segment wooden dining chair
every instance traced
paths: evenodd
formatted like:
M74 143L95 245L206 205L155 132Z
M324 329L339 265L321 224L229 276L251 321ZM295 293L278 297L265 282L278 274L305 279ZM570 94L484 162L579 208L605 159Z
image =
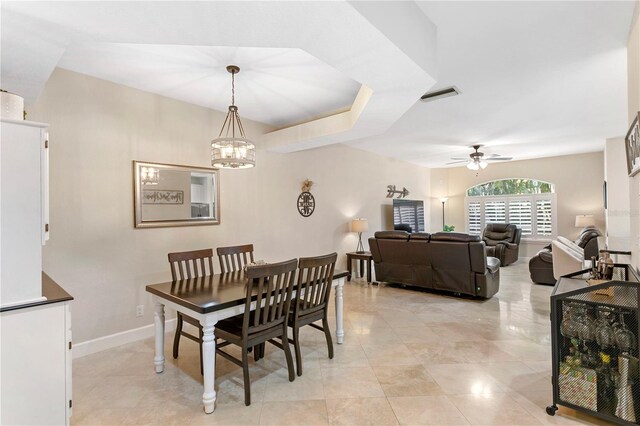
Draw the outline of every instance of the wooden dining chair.
M296 357L296 367L298 376L302 375L302 361L299 337L299 331L302 326L308 325L324 332L328 348L328 355L331 360L334 356L332 338L328 323L328 307L335 265L337 258L337 252L325 256L299 258L298 276L296 286L296 295L292 301L292 311L287 324L293 329L293 341ZM322 320L322 326L314 323Z
M168 253L168 260L171 268L172 280L174 281L201 277L214 274L213 263L213 249L205 249L193 251ZM178 358L179 350L180 337L183 336L198 343L199 345L201 374L203 374L202 341L203 333L202 328L198 320L178 312L176 329L173 346L173 359ZM196 336L183 330L183 323L186 322L198 328L200 336Z
M217 252L219 263L220 263L221 273L224 273L242 270L245 266L254 261L253 252L254 251L253 244L248 244L244 245L221 247L217 248Z
M245 405L249 406L251 402L248 353L250 348L269 342L282 349L285 354L290 382L295 379L292 355L287 337L287 322L289 314L292 295L294 289L297 260L293 259L288 261L272 264L248 267L246 274L248 279L247 283L244 313L218 322L214 331L216 340L216 353L243 368L245 399ZM221 349L231 344L241 347L242 358L238 359ZM255 303L255 310L251 310L252 303Z

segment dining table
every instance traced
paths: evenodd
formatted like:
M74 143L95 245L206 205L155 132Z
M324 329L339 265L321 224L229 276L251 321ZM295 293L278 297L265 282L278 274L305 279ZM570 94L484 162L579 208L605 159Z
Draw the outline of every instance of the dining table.
M165 338L165 306L198 320L202 328L203 390L202 400L205 413L212 413L215 409L216 394L215 387L215 325L220 320L244 313L248 280L243 270L194 278L147 285L145 290L151 294L154 305L155 349L154 364L156 373L163 373L165 358L164 354ZM336 318L336 342L341 345L344 340L343 313L343 288L348 271L335 271L332 280L332 288L334 289Z

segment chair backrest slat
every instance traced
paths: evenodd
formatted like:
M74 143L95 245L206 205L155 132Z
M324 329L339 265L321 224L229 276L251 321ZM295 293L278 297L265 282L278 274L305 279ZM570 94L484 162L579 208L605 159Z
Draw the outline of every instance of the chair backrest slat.
M314 257L300 258L299 262L298 277L296 287L296 297L294 302L296 305L295 313L298 317L313 312L326 308L329 301L331 286L337 258L337 253Z
M213 275L213 249L205 249L192 251L169 253L168 258L170 264L172 277L172 281L195 278L209 275ZM205 263L205 259L208 259L209 271L206 270ZM198 268L198 261L200 261L200 268Z
M293 259L285 262L248 267L247 272L248 282L245 303L245 311L243 321L243 333L247 336L280 325L286 326L292 296L295 284L295 272L297 265L297 260ZM255 310L251 313L251 305L254 295L256 305Z
M248 264L253 261L253 244L247 244L243 245L216 248L222 274L223 273L237 271L243 269ZM249 260L247 259L247 253Z

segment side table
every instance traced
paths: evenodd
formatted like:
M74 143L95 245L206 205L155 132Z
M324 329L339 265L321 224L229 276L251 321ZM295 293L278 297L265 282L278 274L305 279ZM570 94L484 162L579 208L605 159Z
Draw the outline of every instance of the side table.
M372 268L373 258L371 252L358 253L356 252L350 252L346 254L347 256L347 268L348 270L347 281L350 281L352 276L352 266L353 260L359 260L359 273L360 277L364 277L364 266L365 260L367 263L366 276L367 284L372 283ZM373 282L374 286L378 284L377 282Z

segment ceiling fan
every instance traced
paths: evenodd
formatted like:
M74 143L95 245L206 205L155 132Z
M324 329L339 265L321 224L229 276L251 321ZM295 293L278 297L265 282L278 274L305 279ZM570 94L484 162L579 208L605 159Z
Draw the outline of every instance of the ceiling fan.
M476 171L480 169L485 169L488 165L488 161L505 161L512 160L512 157L505 157L494 154L485 157L485 153L477 151L483 145L473 145L472 147L475 151L469 155L469 159L467 158L453 157L452 162L446 163L447 165L467 162L467 167L468 169Z

